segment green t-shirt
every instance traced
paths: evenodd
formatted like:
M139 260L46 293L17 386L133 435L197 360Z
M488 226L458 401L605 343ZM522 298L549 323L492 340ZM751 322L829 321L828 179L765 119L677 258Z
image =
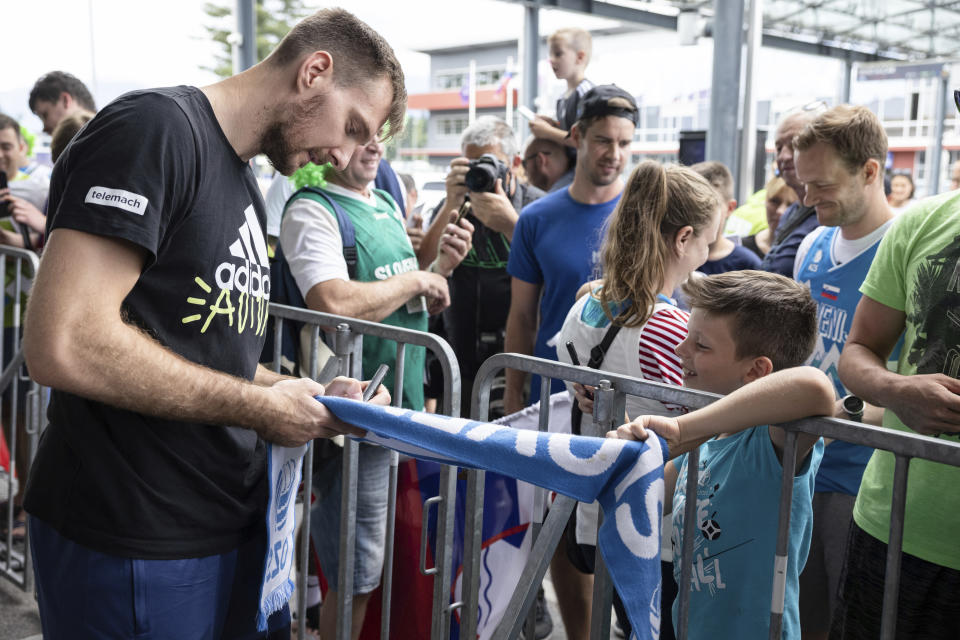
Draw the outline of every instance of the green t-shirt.
M733 211L727 220L724 235L751 236L767 228L766 209L765 203L766 199L766 191L761 189L750 196L744 204Z
M905 336L896 371L902 375L943 373L955 378L960 377L960 192L951 192L923 200L898 218L883 239L861 290L865 296L905 313ZM909 467L903 551L926 561L960 571L960 546L956 543L960 526L960 468L913 458ZM855 521L863 530L884 543L888 542L895 455L877 449L868 464L862 480L854 511ZM891 410L884 414L884 427L913 433Z

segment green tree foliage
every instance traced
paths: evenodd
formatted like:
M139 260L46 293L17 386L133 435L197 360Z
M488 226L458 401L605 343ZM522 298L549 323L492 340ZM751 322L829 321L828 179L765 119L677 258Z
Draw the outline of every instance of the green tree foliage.
M305 5L304 0L256 0L257 61L263 60L296 23L311 12ZM212 21L204 27L210 38L220 45L221 50L216 56L212 66L201 65L202 69L210 71L223 78L233 75L232 50L227 38L236 29L234 13L236 2L228 0L223 3L206 2L203 9Z

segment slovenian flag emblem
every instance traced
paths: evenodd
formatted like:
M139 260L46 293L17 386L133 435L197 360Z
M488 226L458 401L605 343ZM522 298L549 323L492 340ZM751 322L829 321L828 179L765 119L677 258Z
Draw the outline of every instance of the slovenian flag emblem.
M821 297L824 298L835 301L837 300L840 292L840 288L827 284L823 284L821 293Z

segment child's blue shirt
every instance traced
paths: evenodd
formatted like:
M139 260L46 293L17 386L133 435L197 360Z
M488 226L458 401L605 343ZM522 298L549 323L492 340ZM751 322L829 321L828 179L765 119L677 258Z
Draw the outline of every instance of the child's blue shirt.
M766 426L757 426L723 439L713 439L701 445L697 499L697 530L694 547L690 608L689 637L714 640L768 637L772 596L782 470ZM794 481L789 538L782 638L799 639L798 577L807 559L812 531L812 499L815 478L823 453L823 442L819 439ZM673 542L675 579L680 582L682 543L688 456L684 455L673 461L680 471L673 499ZM679 597L673 607L673 624L677 624Z

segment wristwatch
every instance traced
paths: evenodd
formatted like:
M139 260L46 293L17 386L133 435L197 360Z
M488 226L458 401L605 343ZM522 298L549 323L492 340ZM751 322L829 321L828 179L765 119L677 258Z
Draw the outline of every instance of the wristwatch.
M846 395L841 401L843 410L851 421L861 422L863 417L865 404L862 399L854 395Z

